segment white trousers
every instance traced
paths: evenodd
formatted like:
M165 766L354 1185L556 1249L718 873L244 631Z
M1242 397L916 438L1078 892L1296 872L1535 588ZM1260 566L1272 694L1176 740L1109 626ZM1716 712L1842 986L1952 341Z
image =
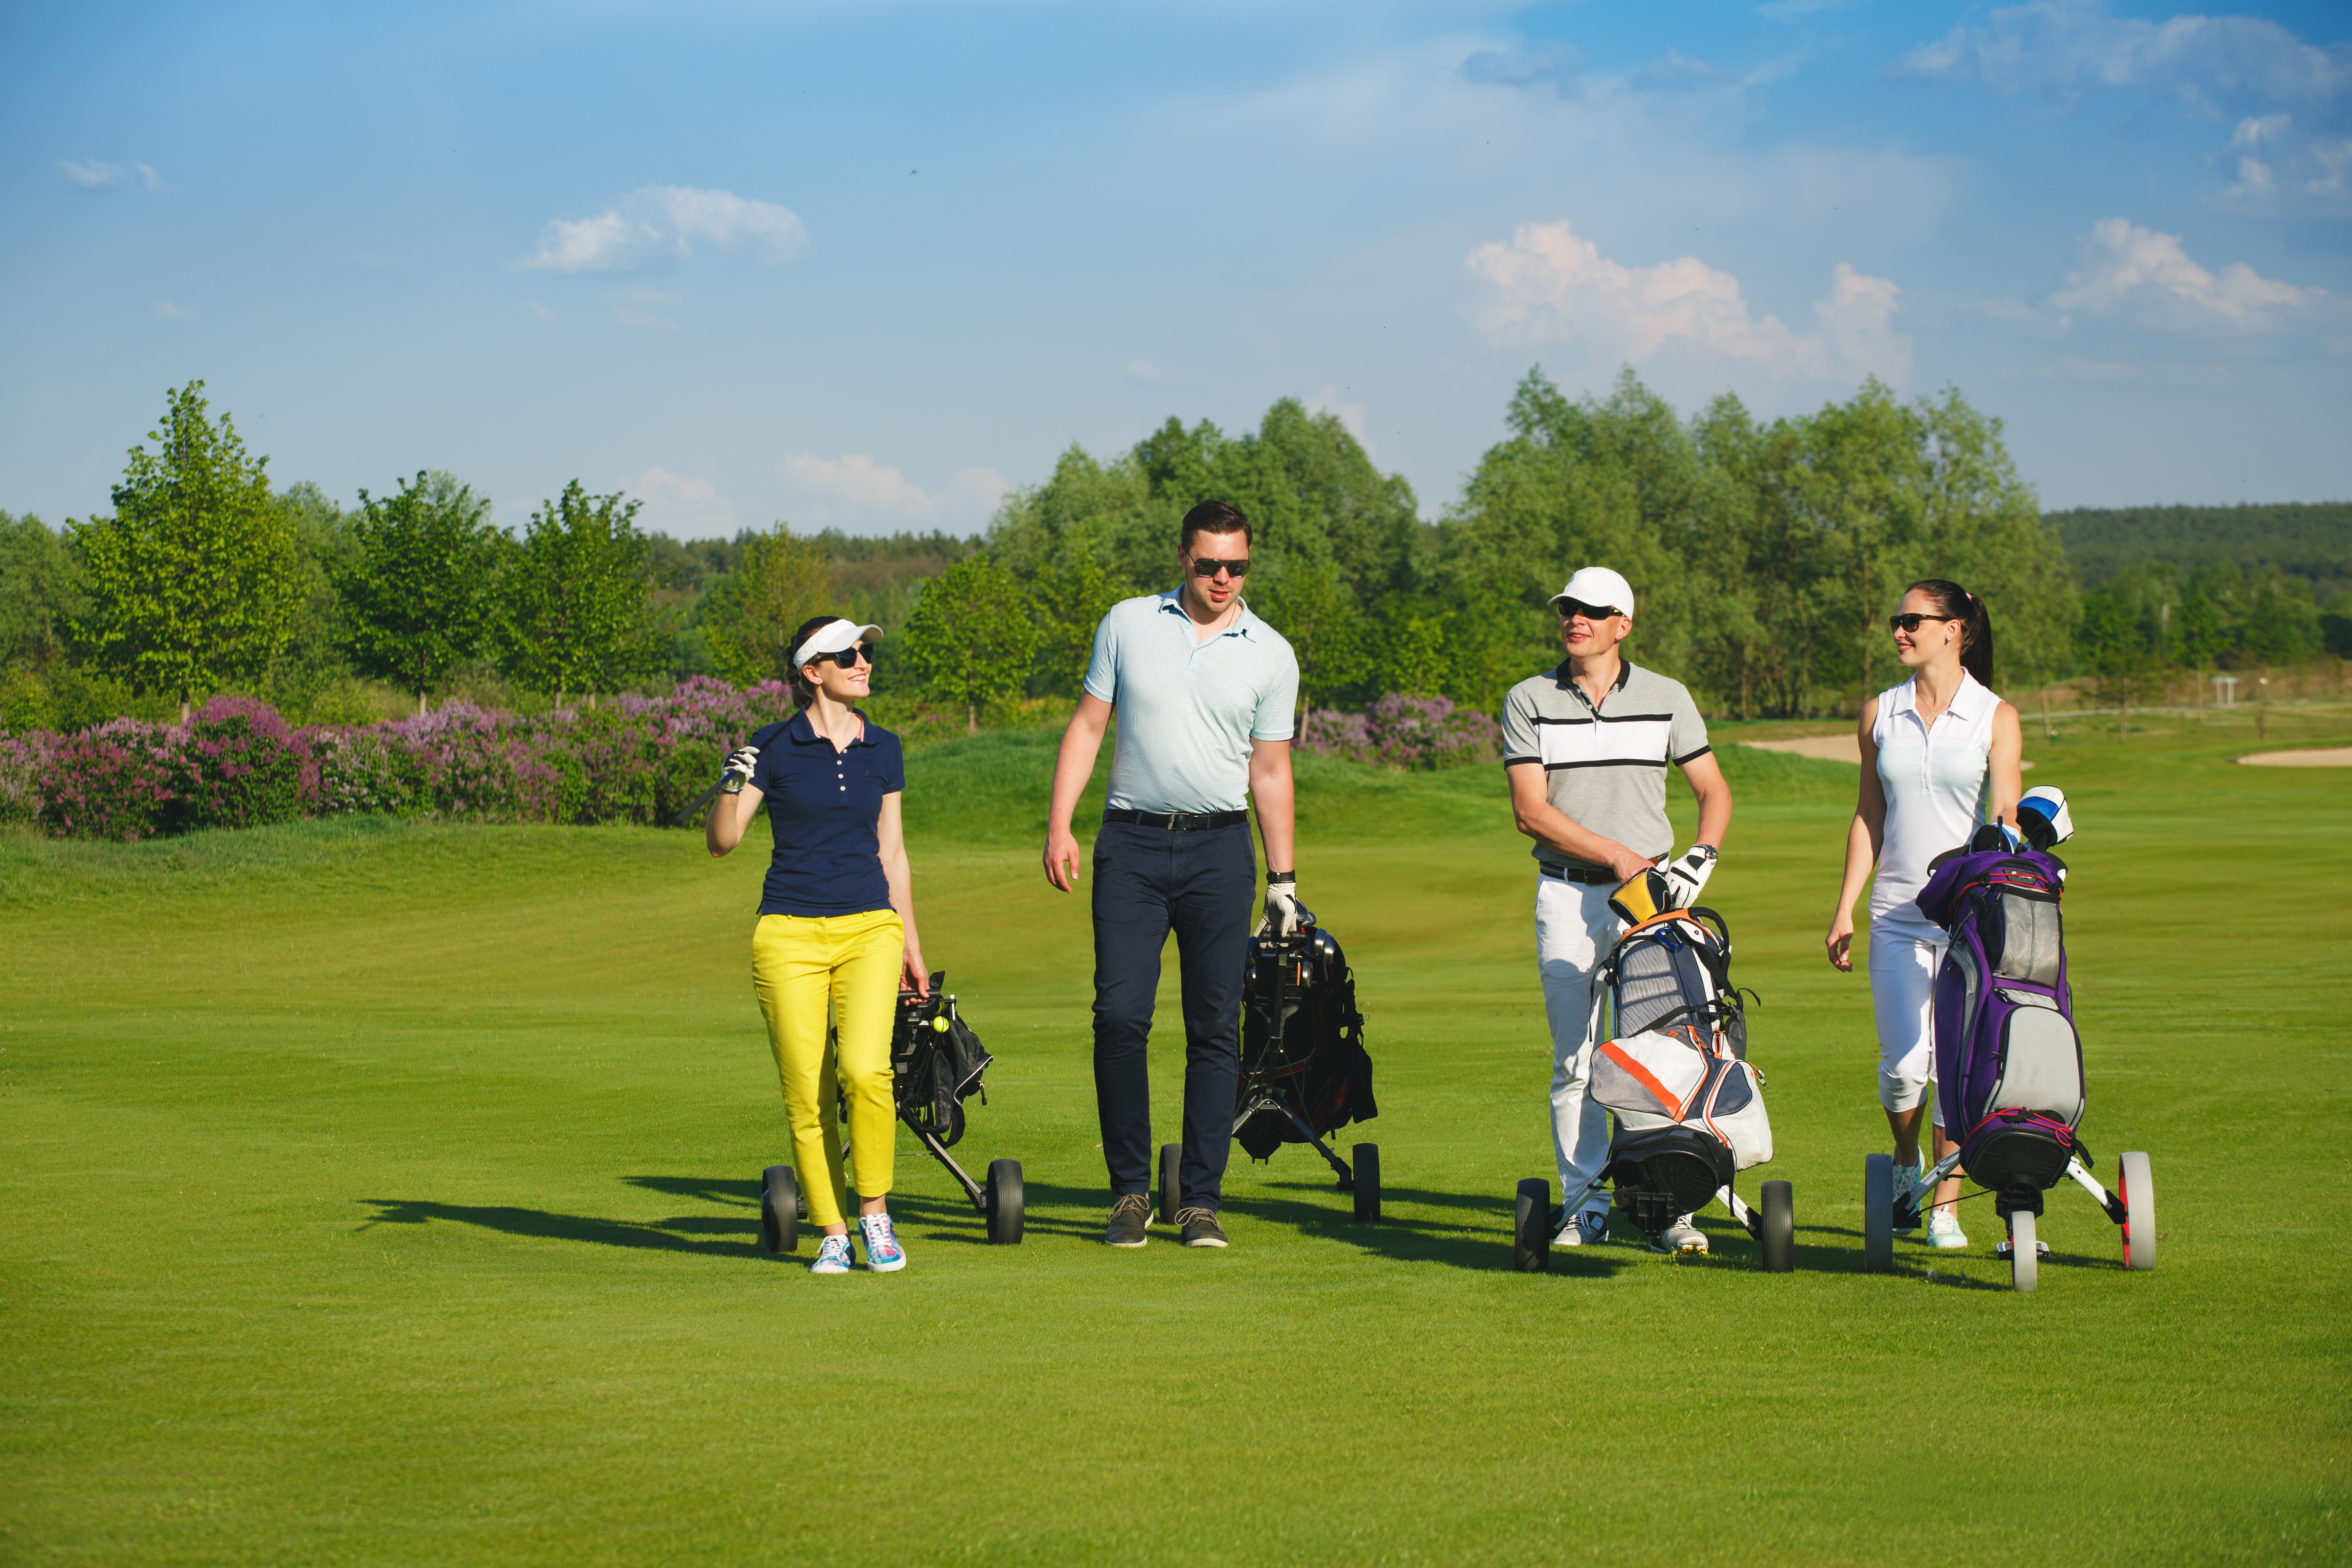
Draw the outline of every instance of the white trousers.
M1948 936L1937 927L1899 920L1874 921L1868 936L1868 973L1880 1050L1879 1089L1883 1106L1891 1112L1908 1111L1930 1098L1930 1116L1936 1126L1943 1125L1931 1097L1934 1066L1933 1041L1933 984L1948 947Z
M1538 970L1554 1050L1550 1100L1557 1172L1563 1197L1597 1178L1606 1163L1610 1141L1610 1112L1588 1097L1591 1061L1595 1043L1586 1038L1592 1001L1593 974L1623 930L1623 923L1607 905L1614 886L1587 886L1539 875L1534 906ZM1611 1197L1604 1189L1580 1206L1595 1213L1607 1213Z

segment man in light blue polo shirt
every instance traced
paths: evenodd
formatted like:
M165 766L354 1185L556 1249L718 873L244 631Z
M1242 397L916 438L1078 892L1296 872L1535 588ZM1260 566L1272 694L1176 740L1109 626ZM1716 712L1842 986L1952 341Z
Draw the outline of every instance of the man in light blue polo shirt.
M1115 710L1119 722L1103 826L1096 841L1092 908L1096 952L1095 1073L1104 1151L1114 1200L1105 1238L1112 1246L1139 1247L1149 1239L1150 1136L1147 1049L1162 948L1172 928L1180 952L1187 1050L1179 1226L1185 1246L1224 1247L1220 1188L1230 1149L1238 1079L1239 1008L1255 889L1245 802L1255 800L1267 867L1266 916L1286 935L1297 926L1290 747L1298 669L1291 647L1242 602L1251 534L1247 518L1225 501L1202 501L1184 517L1178 552L1184 577L1178 589L1118 603L1097 627L1084 691L1060 746L1049 809L1045 872L1057 889L1074 890L1082 860L1070 822Z

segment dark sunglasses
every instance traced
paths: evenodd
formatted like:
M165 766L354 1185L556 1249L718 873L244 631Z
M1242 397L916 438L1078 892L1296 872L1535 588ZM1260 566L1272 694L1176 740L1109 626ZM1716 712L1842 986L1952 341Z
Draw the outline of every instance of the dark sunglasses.
M1918 613L1906 613L1890 616L1890 630L1916 634L1922 623L1961 620L1963 617Z
M1248 558L1234 560L1217 560L1206 558L1195 558L1192 563L1192 572L1201 578L1213 578L1221 569L1229 572L1234 578L1239 579L1246 576L1251 563Z
M1557 606L1563 621L1579 616L1594 623L1616 616L1620 612L1611 606L1595 606L1573 600L1561 600Z
M843 668L851 668L861 663L870 664L872 660L872 645L861 642L848 648L835 652L816 654L808 662L820 665L829 660Z

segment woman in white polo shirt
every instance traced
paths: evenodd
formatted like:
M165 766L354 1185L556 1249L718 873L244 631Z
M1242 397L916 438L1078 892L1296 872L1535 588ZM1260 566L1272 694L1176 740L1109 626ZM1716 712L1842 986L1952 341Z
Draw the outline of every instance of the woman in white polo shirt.
M1933 1114L1932 986L1948 939L1915 905L1931 858L1965 843L1985 819L2013 823L2021 788L2021 730L2017 711L1990 692L1994 639L1984 603L1955 583L1937 579L1916 582L1905 592L1891 624L1899 661L1913 672L1910 679L1880 694L1864 707L1857 724L1862 763L1857 808L1848 835L1843 879L1825 942L1831 963L1843 973L1852 969L1853 905L1874 871L1868 968L1880 1050L1879 1093L1894 1138L1897 1193L1916 1183L1921 1168L1921 1121ZM1952 1207L1960 1185L1956 1178L1938 1185L1927 1222L1928 1242L1950 1250L1968 1245ZM1956 1147L1936 1126L1936 1159Z

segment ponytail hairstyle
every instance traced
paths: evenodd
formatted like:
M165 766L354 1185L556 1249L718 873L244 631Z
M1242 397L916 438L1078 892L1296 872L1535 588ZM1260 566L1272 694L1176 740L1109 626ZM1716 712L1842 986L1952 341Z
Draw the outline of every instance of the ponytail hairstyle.
M1991 689L1994 660L1994 640L1988 610L1982 600L1949 580L1927 579L1912 583L1906 590L1906 595L1916 592L1928 595L1937 615L1963 622L1960 662L1964 669L1986 689Z
M810 617L800 625L791 635L784 646L783 656L790 659L814 633L823 627L845 617L828 612ZM813 702L815 692L808 681L801 666L795 663L789 671L788 681L794 701L798 707L805 709Z

